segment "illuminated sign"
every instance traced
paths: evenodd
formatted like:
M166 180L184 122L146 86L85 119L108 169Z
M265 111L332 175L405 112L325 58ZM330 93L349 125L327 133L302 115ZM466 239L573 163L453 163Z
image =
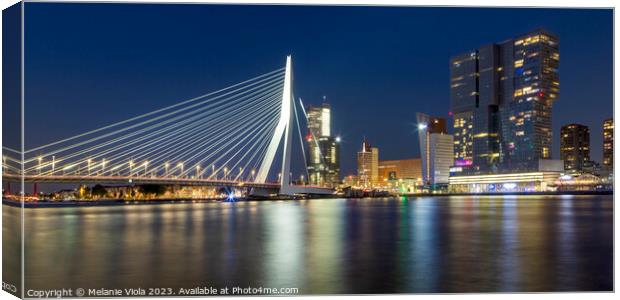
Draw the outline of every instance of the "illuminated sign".
M507 190L512 190L516 188L517 186L517 184L515 183L504 183L503 186L504 189Z
M474 163L473 162L472 160L463 159L459 159L455 161L455 166L470 166Z
M451 167L449 171L452 173L455 173L462 172L463 168L461 167Z

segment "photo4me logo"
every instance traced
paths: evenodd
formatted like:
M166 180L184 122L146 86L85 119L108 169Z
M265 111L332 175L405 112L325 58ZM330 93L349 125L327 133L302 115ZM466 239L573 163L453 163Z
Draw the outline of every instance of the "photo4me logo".
M271 288L259 286L255 287L250 286L244 287L238 286L217 288L210 286L203 286L205 287L185 288L179 289L177 294L173 295L180 296L196 296L219 295L292 295L299 294L299 288L290 288L286 287L280 288Z
M232 288L232 295L276 295L280 294L285 295L294 295L299 293L299 288L279 288L257 287L252 287L250 286L246 287L241 287L237 286Z

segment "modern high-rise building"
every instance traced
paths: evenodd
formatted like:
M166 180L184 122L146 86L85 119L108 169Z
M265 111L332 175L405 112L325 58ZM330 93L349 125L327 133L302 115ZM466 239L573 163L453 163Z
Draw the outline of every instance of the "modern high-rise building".
M561 127L560 136L560 152L561 158L564 162L564 167L566 171L574 171L578 172L583 170L585 165L590 162L590 134L589 129L587 126L579 124L569 124Z
M614 124L613 119L608 119L603 122L603 160L602 164L609 168L613 168L613 148L614 138L613 134L614 128Z
M453 164L454 160L454 141L453 136L447 134L445 118L432 117L422 113L417 113L418 133L422 166L422 172L423 184L431 186L449 183L450 168Z
M307 111L308 121L308 133L306 137L306 141L308 146L307 167L309 175L308 182L313 185L324 186L336 186L340 181L339 150L339 137L331 137L331 108L328 103L324 103L319 107L309 107Z
M430 159L427 167L430 169L430 177L428 177L423 181L430 183L430 185L441 185L449 183L450 169L452 165L454 152L453 151L453 136L447 134L435 133L430 135L429 143L430 155Z
M311 134L317 137L326 136L331 136L331 108L329 104L324 102L321 106L316 107L310 106L307 111L308 121L308 129Z
M450 63L451 79L451 110L454 120L454 165L462 167L464 174L485 174L498 172L531 171L538 169L540 159L550 159L552 139L551 114L552 104L559 96L559 77L558 68L559 62L558 37L542 30L537 30L503 42L487 45L452 58Z
M499 153L498 129L496 125L498 121L498 112L500 100L498 91L499 45L488 45L452 58L450 66L451 74L451 110L454 120L453 126L454 132L454 165L470 168L472 173L481 172L487 172L497 166Z
M358 177L359 185L365 187L369 187L376 186L379 181L379 174L378 170L379 160L379 149L370 145L366 139L364 139L361 151L357 153Z
M559 42L557 37L543 31L536 31L516 38L511 44L513 48L513 54L512 89L513 97L506 99L501 109L502 119L502 162L504 169L514 171L538 171L539 159L551 159L552 131L552 105L557 100L559 93Z

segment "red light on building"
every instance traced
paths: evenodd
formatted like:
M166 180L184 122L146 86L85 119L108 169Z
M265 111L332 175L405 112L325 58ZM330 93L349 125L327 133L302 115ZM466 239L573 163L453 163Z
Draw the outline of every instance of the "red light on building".
M540 97L544 97L544 93L542 92L540 92L539 95Z
M450 110L448 113L448 116L453 116L453 114Z

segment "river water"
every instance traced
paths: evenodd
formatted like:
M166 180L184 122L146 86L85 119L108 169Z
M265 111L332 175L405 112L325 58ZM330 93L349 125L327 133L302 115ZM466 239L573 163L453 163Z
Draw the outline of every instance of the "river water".
M209 287L244 287L297 288L300 294L474 292L610 291L613 287L613 196L568 196L468 196L356 199L328 199L223 203L166 204L25 209L25 279L26 289L91 288L170 288L176 293L178 288ZM6 242L15 242L15 236L6 235L15 229L18 208L3 205L5 243L3 247L6 258L17 251ZM8 262L5 257L3 273L6 279L17 273L18 263Z

